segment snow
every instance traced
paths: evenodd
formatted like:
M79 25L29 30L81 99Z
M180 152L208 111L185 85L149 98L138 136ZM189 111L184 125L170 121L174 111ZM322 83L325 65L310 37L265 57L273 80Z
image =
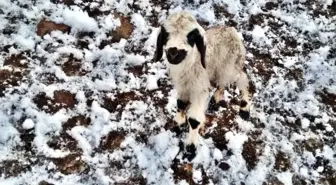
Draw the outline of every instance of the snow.
M215 148L213 152L214 159L220 161L223 157L223 156L220 150L216 148Z
M233 0L226 1L222 0L215 0L214 2L219 4L223 4L222 3L228 6L228 9L227 10L232 14L237 14L239 11L241 7L241 3Z
M105 90L107 91L115 89L117 86L115 82L115 79L113 78L110 79L100 80L99 79L95 80L94 84L94 88L98 90Z
M51 15L51 19L56 22L65 24L71 27L72 28L77 29L77 31L85 31L89 32L94 31L98 31L98 24L95 19L94 19L87 14L88 13L83 11L83 10L76 6L72 6L71 9L67 8L60 8L55 12Z
M265 32L267 32L267 28L262 28L261 26L257 25L255 25L253 30L251 34L252 34L253 38L253 41L257 43L262 46L266 44L270 45L271 43L271 41L266 37Z
M308 169L305 167L301 167L300 170L300 175L301 175L306 178L308 177Z
M153 75L149 75L147 78L147 89L149 90L153 90L158 88L157 81L156 77Z
M112 30L121 25L120 19L114 19L116 18L112 15L107 15L109 16L106 16L102 25L102 27L106 29L107 30Z
M202 175L201 171L197 170L196 170L194 171L193 172L193 181L196 183L200 183L202 180Z
M82 126L77 126L73 128L72 128L70 132L70 135L78 142L78 146L83 150L83 154L86 155L90 155L92 151L92 148L90 143L86 138L90 130L89 130Z
M43 0L33 1L13 0L0 2L0 184L38 184L43 180L52 184L150 184L187 185L191 180L196 183L261 185L275 179L286 185L295 184L297 178L320 185L325 183L323 179L333 178L328 172L336 170L335 147L335 124L336 117L333 100L336 91L335 76L336 72L335 59L336 18L331 9L333 1L275 1L255 0L249 1L217 0L187 2L179 0L160 2L150 0L132 1L90 1L75 0L73 5L69 6L59 1ZM177 93L167 75L166 61L153 62L153 57L160 24L169 14L180 10L188 10L199 19L202 26L209 27L218 25L235 26L239 32L247 49L246 69L251 81L255 86L250 120L243 120L235 109L230 107L208 112L208 117L213 117L204 137L200 137L195 158L191 162L183 158L184 148L183 143L187 137L187 132L178 135L170 129L176 108ZM128 17L134 27L130 37L111 44L108 33L121 25L120 19L114 17L115 13ZM36 27L42 18L71 26L71 33L64 33L56 30L42 37L37 36ZM80 173L72 172L68 174L61 172L58 162L71 154L78 155L78 160L89 167ZM80 76L68 76L61 67L71 55L81 63L80 68L72 70L86 70L87 74ZM16 64L27 64L27 68L19 68L14 65L4 65L7 58L15 54L22 54L26 57ZM53 104L54 92L60 90L70 92L74 97L61 97L63 104ZM191 164L193 170L185 177L175 169L185 164ZM225 99L229 100L238 90L229 88L225 90ZM285 169L278 170L277 161L291 164ZM224 172L219 166L222 161L231 167ZM75 116L88 119L88 124L81 119L70 122ZM40 94L46 94L46 99L36 98ZM15 174L8 170L15 167ZM66 104L74 100L76 105ZM11 162L19 164L8 167ZM20 79L21 72L24 77Z
M241 133L239 133L235 134L231 132L227 132L225 136L226 140L228 140L229 141L227 146L233 151L231 152L238 153L236 154L241 153L242 149L242 147L243 143L247 140L247 136L245 134Z
M301 125L303 129L305 129L309 127L310 123L311 122L307 119L305 118L303 119L302 120Z
M126 56L125 61L128 64L132 66L138 66L144 63L146 59L145 58L145 57L138 54L130 54Z
M279 173L277 176L277 177L280 181L281 182L285 185L292 185L292 173L291 173L287 171L288 172Z
M319 166L317 169L317 170L319 173L323 172L324 168L323 166Z
M34 123L32 119L27 119L23 122L22 127L27 130L30 129L34 128L35 123Z

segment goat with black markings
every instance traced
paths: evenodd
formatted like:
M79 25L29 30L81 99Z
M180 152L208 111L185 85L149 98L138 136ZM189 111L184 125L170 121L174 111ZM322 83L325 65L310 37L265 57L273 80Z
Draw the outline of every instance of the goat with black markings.
M230 84L235 83L241 92L240 116L246 120L249 116L250 97L248 91L248 79L246 74L243 69L245 58L245 49L241 40L235 28L231 27L226 28L219 26L211 28L205 31L191 14L185 11L171 14L161 26L156 45L156 52L155 61L159 61L162 57L164 52L168 61L168 72L177 91L177 106L178 110L174 119L179 126L187 121L189 127L188 144L196 146L198 143L198 138L199 130L202 129L206 120L205 113L207 106L207 101L212 85L210 84L216 84L217 89L214 94L213 99L219 104L224 101L224 88ZM184 113L189 105L187 116L187 120Z

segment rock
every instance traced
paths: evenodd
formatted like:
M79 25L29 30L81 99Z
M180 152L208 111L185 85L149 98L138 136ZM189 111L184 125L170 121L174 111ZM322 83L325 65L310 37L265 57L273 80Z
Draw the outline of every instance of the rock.
M223 171L227 171L230 167L230 165L225 162L221 162L219 165L219 169L220 167Z
M71 55L64 64L61 65L61 67L64 72L67 76L82 76L86 74L88 72L82 69L82 62Z
M40 181L38 185L55 185L53 184L52 184L46 181L41 181L41 183Z
M43 20L42 20L38 23L37 27L36 34L42 37L43 36L50 33L51 31L58 30L62 32L68 32L70 31L70 27L64 24L58 24L51 21Z
M76 105L77 101L75 97L75 95L68 91L62 90L57 90L59 91L54 91L54 99L52 99L46 96L46 93L41 93L35 96L33 100L39 109L44 110L48 113L55 113L61 109L63 108L68 109L68 108L72 108Z
M78 115L80 116L75 116L67 120L63 125L63 129L66 130L70 130L74 127L79 125L82 126L87 126L91 124L91 119L90 117L86 117L82 115Z
M130 18L128 17L122 16L118 14L114 14L115 17L119 18L121 25L114 30L109 33L110 36L112 36L112 42L119 42L121 38L125 39L128 39L131 35L133 31L133 26L130 21Z
M60 172L67 175L69 174L80 173L84 171L87 167L87 165L82 160L80 155L78 154L71 154L63 158L55 159L54 158L54 162Z
M6 58L4 62L4 66L7 66L8 65L13 67L26 68L28 67L27 62L27 58L21 54L17 54L19 55L12 55L8 58Z
M110 133L102 138L101 143L100 145L103 150L106 150L111 151L116 149L120 147L121 143L124 141L125 137L125 133L115 131L111 131Z
M76 103L75 95L71 93L68 91L60 90L62 91L55 91L54 94L54 99L55 103L60 103L58 104L65 105L63 106L67 108L69 107L73 107Z

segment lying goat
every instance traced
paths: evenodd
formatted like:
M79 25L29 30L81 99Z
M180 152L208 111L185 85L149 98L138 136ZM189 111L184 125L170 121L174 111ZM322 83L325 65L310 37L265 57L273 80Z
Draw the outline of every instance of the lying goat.
M245 49L241 40L235 28L231 27L227 28L219 26L211 28L206 31L200 26L195 18L189 12L183 11L171 15L167 19L161 26L156 45L156 56L155 61L159 61L165 51L168 62L168 70L178 94L177 105L178 110L175 116L175 120L179 126L187 121L189 128L188 145L192 144L197 145L198 135L200 129L202 129L206 120L205 113L207 106L207 101L212 85L210 84L216 84L216 90L213 97L216 103L221 103L225 100L223 96L225 87L230 84L235 83L241 92L240 113L241 117L245 119L249 118L249 109L250 103L248 89L248 79L243 69L245 57ZM187 119L184 113L189 105Z

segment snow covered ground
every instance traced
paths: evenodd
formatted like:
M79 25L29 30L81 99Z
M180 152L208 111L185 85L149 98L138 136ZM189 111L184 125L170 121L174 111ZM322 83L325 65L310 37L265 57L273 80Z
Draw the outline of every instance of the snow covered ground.
M128 0L1 0L0 6L0 184L58 185L129 184L144 184L167 185L171 184L270 185L307 185L311 184L336 185L336 2L331 0L211 0L207 1L199 0ZM186 8L195 15L204 28L216 25L235 26L241 34L247 49L246 68L252 84L250 90L254 95L250 121L243 121L232 106L208 112L207 130L195 157L191 162L183 158L183 143L187 132L176 133L172 119L176 110L176 94L167 76L164 62L153 62L154 48L160 22L170 13ZM235 96L234 89L227 88L227 98Z

